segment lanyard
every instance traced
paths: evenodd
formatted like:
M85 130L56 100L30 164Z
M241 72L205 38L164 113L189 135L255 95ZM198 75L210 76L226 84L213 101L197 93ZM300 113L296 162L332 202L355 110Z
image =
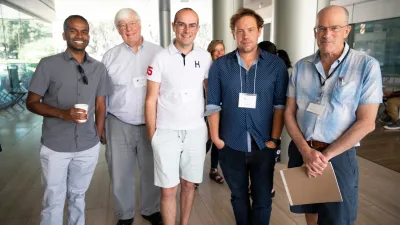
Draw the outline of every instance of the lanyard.
M254 81L253 94L255 94L255 87L256 81L257 71L257 67L258 63L256 63L255 74ZM242 83L241 70L242 67L239 65L240 77L241 88L241 92L239 93L243 93L242 87Z
M317 71L321 87L323 87L324 86L327 79L329 79L334 72L336 72L336 71L341 65L345 60L347 57L350 51L350 50L349 48L346 54L342 60L328 76L326 80L323 82L322 81L321 76L323 76L319 73L318 69ZM343 76L342 78L339 79L342 80L343 80Z

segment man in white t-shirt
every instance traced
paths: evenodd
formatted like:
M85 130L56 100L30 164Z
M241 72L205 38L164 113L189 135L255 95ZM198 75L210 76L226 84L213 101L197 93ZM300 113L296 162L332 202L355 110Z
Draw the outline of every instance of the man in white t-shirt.
M148 80L145 107L146 124L149 138L151 141L154 154L155 185L161 187L161 213L165 225L174 225L176 217L176 196L178 184L181 183L181 206L180 221L181 225L187 225L194 199L194 183L202 183L206 143L207 139L207 129L204 118L204 101L203 88L206 84L209 67L212 61L208 52L195 46L193 42L199 29L199 21L197 13L189 8L183 8L176 13L172 27L177 37L170 46L157 55L147 70Z

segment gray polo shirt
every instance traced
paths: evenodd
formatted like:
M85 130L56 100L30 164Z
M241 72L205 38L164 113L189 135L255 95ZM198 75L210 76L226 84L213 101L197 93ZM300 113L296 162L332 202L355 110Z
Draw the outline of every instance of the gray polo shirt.
M111 94L112 87L104 65L100 62L92 58L86 53L85 59L81 65L88 80L88 86L83 83L81 74L79 72L77 62L68 51L62 53L44 58L40 61L33 76L28 90L43 97L42 102L56 108L66 110L74 107L74 104L88 104L89 106L87 123L82 124L78 124L72 121L65 121L61 119L52 117L44 117L43 121L41 143L45 146L57 152L76 152L86 150L98 144L99 140L96 126L94 122L95 106L96 97Z

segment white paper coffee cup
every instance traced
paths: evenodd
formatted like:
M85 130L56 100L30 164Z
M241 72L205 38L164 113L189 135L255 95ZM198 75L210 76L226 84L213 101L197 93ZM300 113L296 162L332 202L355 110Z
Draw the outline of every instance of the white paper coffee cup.
M76 104L75 103L74 108L82 109L86 111L86 115L88 112L88 104ZM80 122L84 123L88 120L86 119L84 120L77 120Z

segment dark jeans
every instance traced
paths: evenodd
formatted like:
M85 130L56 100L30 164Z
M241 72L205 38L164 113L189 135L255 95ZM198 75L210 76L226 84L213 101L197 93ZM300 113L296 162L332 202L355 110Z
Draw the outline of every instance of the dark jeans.
M274 170L276 149L272 149L266 148L260 151L246 152L241 152L233 149L226 145L219 151L220 165L227 183L231 191L231 201L237 225L268 225L270 220L272 199L271 192L273 184L273 176ZM251 180L252 205L250 205L250 201L248 193L249 181L249 175Z
M318 225L353 225L357 217L358 205L358 182L359 178L358 169L358 165L356 155L356 150L354 147L329 160L332 164L343 200L343 202L337 202L301 205L291 206L290 209L293 213L318 213ZM303 158L294 142L292 141L289 146L289 161L288 166L289 168L298 167L303 165Z
M219 157L219 151L215 145L212 141L213 140L209 139L206 144L206 153L208 153L211 147L211 169L217 169L218 165Z

